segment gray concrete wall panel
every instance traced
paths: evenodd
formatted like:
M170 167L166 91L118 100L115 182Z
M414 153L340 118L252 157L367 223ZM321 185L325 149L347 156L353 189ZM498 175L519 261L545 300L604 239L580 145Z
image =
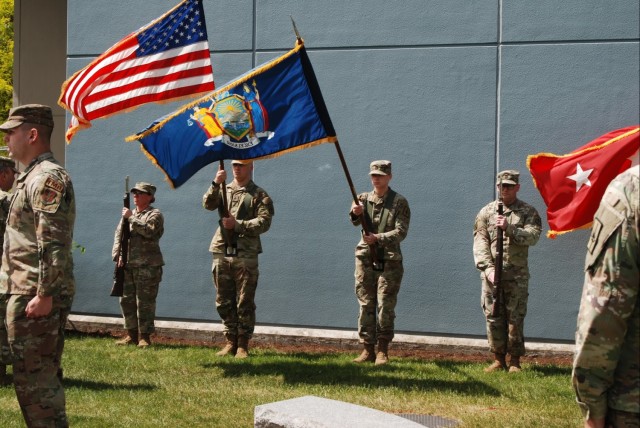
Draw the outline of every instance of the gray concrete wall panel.
M81 37L69 36L67 49L69 56L97 56L126 36L159 17L179 3L175 0L157 0L140 2L141 8L130 0L68 0L69 9L68 18L68 27ZM205 0L204 4L207 30L209 35L209 46L212 51L230 51L247 50L252 48L251 26L253 11L253 1L249 0L224 1L215 3Z
M537 41L637 39L639 35L640 3L636 1L620 0L609 1L591 0L567 0L563 1L549 0L531 1L520 0L502 2L503 18L503 42L528 42Z
M549 44L530 46L506 46L502 48L500 115L500 169L515 168L525 173L519 197L539 208L547 231L545 206L526 168L526 155L542 152L568 153L611 130L639 123L639 51L637 43L615 42L581 44ZM531 251L530 307L527 319L528 329L541 337L553 337L555 330L570 333L574 330L583 281L584 250L588 237L588 231L584 230L561 236L554 240L543 237ZM544 320L554 320L551 324Z
M426 49L331 51L311 51L310 55L358 193L371 190L367 166L372 159L391 159L394 166L393 188L407 197L413 212L409 236L403 243L406 271L399 307L398 327L404 330L420 331L425 328L462 333L474 328L479 311L464 310L460 316L463 327L453 327L445 317L452 310L443 303L451 300L471 302L468 306L475 308L477 289L464 278L476 277L469 248L475 208L485 204L493 188L489 186L485 196L468 191L468 173L490 181L493 174L495 103L495 48L461 48L457 49ZM258 296L275 310L267 310L260 316L264 322L309 324L309 313L327 320L332 327L350 327L357 315L353 286L353 251L359 238L359 230L350 225L347 216L350 204L350 193L334 148L328 144L264 163L278 163L285 178L268 192L283 192L280 198L275 198L277 215L271 230L264 240L286 250L288 262L284 268L280 256L266 251L261 260L262 283L275 279L273 286L264 286ZM309 299L293 299L301 308L290 310L291 300L281 297L301 294ZM450 270L452 253L461 265ZM450 103L451 99L465 100L462 106ZM302 280L280 281L281 275ZM302 202L305 215L297 214ZM452 192L460 195L451 203ZM462 287L439 286L456 283ZM398 67L403 70L399 78Z
M257 2L256 14L257 26L257 49L280 49L289 47L288 42L293 36L290 14L294 18L302 37L313 47L351 47L392 46L489 43L497 41L497 1L473 2L462 0L437 0L433 1L411 0L392 3L374 1L364 3L333 0L315 2L291 0L267 0Z
M536 3L536 10L524 2L491 2L407 1L390 7L382 2L303 2L266 0L216 3L204 0L217 87L291 48L294 42L289 15L293 15L304 38L358 193L370 190L368 163L374 159L390 159L394 168L392 187L407 197L413 212L410 234L403 244L405 274L397 310L397 330L406 332L481 336L485 333L480 304L480 282L472 258L472 226L477 211L494 197L494 176L497 168L518 168L522 173L522 199L535 205L544 216L545 207L526 170L526 156L543 151L566 153L607 131L638 122L638 39L628 27L637 26L637 1L613 1L599 22L592 10L570 1L575 16L570 16L566 5L548 2ZM88 249L75 257L79 291L73 308L78 313L119 314L118 300L108 297L113 266L110 256L113 234L119 216L124 175L159 185L157 205L165 215L167 229L161 243L167 263L158 301L158 317L217 321L211 277L211 256L207 250L218 216L201 208L201 197L213 177L216 166L206 167L178 190L170 190L162 174L140 152L138 143L124 143L122 139L183 104L143 106L134 112L95 122L92 129L79 132L66 151L78 198L77 241ZM259 323L355 329L358 308L353 289L353 251L360 233L347 220L351 197L334 145L326 144L255 164L255 181L274 197L276 214L271 230L264 236L257 301ZM572 340L575 327L587 231L579 231L553 241L543 238L531 251L530 307L525 330L527 337ZM176 2L70 0L67 73L71 74L127 33L167 10ZM620 18L623 30L610 23Z

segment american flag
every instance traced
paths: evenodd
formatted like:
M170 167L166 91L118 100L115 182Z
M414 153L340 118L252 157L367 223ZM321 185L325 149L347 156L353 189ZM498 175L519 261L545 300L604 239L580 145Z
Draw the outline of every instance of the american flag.
M214 90L214 84L202 0L185 0L167 13L121 40L80 71L64 82L58 103L73 114L66 136L68 144L77 130L92 126L90 121L133 109L144 103L173 100Z

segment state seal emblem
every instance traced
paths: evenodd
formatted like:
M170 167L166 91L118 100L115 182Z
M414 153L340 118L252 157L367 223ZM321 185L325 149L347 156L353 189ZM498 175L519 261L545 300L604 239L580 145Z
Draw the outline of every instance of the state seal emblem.
M254 147L262 141L273 137L274 133L268 130L268 113L261 102L259 92L254 80L251 87L246 83L242 84L243 94L224 92L210 99L211 103L209 107L195 106L188 122L189 127L196 123L208 138L203 145L212 147L217 141L234 148L243 149Z

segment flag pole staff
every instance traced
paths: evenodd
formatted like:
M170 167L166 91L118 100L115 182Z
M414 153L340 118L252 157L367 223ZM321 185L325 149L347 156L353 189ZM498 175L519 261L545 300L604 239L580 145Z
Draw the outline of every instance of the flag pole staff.
M342 151L339 142L336 138L334 145L336 149L344 172L356 207L362 205L359 200L348 168ZM384 270L384 262L379 258L378 251L378 245L377 244L368 244L369 248L369 254L373 269L377 271L381 271ZM365 235L370 235L374 233L372 223L365 209L360 216L362 229L362 230ZM292 15L290 17L297 40L298 43L302 44L303 42Z
M302 43L302 39L300 35L295 22L292 15L290 15L290 17L293 27L294 32L296 36L298 42Z
M354 186L343 154L340 145L337 140L334 144L338 153L340 160L352 194L355 204L358 205L360 204ZM298 42L302 43L303 40L298 30L294 19L292 15L289 16L291 20L294 32L296 36Z
M227 217L229 216L228 203L227 198L226 183L227 182L223 181L220 185L221 190L224 208L223 207L224 216ZM224 161L225 160L221 159L219 161L219 170L225 171Z
M233 244L233 230L224 229L221 218L220 223L220 230L223 238L225 242L225 256L232 257L237 256L237 248ZM226 185L226 181L222 181L220 184L220 189L222 194L223 210L223 217L229 217L230 215L229 207L228 202ZM219 159L219 170L225 170L224 161L223 159Z
M360 204L357 196L353 182L342 151L340 145L337 140L334 144L337 151L340 161L348 183L354 201L356 205Z
M335 146L353 198L355 205L361 205L356 193L354 185L351 177L342 151L339 143L336 139ZM379 247L377 243L372 244L367 244L369 247L369 258L374 271L384 271L384 261L380 256L378 252ZM374 233L372 222L365 208L360 216L362 230L365 235L370 235Z

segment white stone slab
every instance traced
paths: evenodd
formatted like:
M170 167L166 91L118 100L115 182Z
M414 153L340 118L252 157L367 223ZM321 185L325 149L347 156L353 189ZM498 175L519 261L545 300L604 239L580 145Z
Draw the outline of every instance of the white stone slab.
M297 398L256 406L254 410L254 428L261 428L392 428L425 428L422 425L395 415L366 407L340 401L312 396L305 396Z

